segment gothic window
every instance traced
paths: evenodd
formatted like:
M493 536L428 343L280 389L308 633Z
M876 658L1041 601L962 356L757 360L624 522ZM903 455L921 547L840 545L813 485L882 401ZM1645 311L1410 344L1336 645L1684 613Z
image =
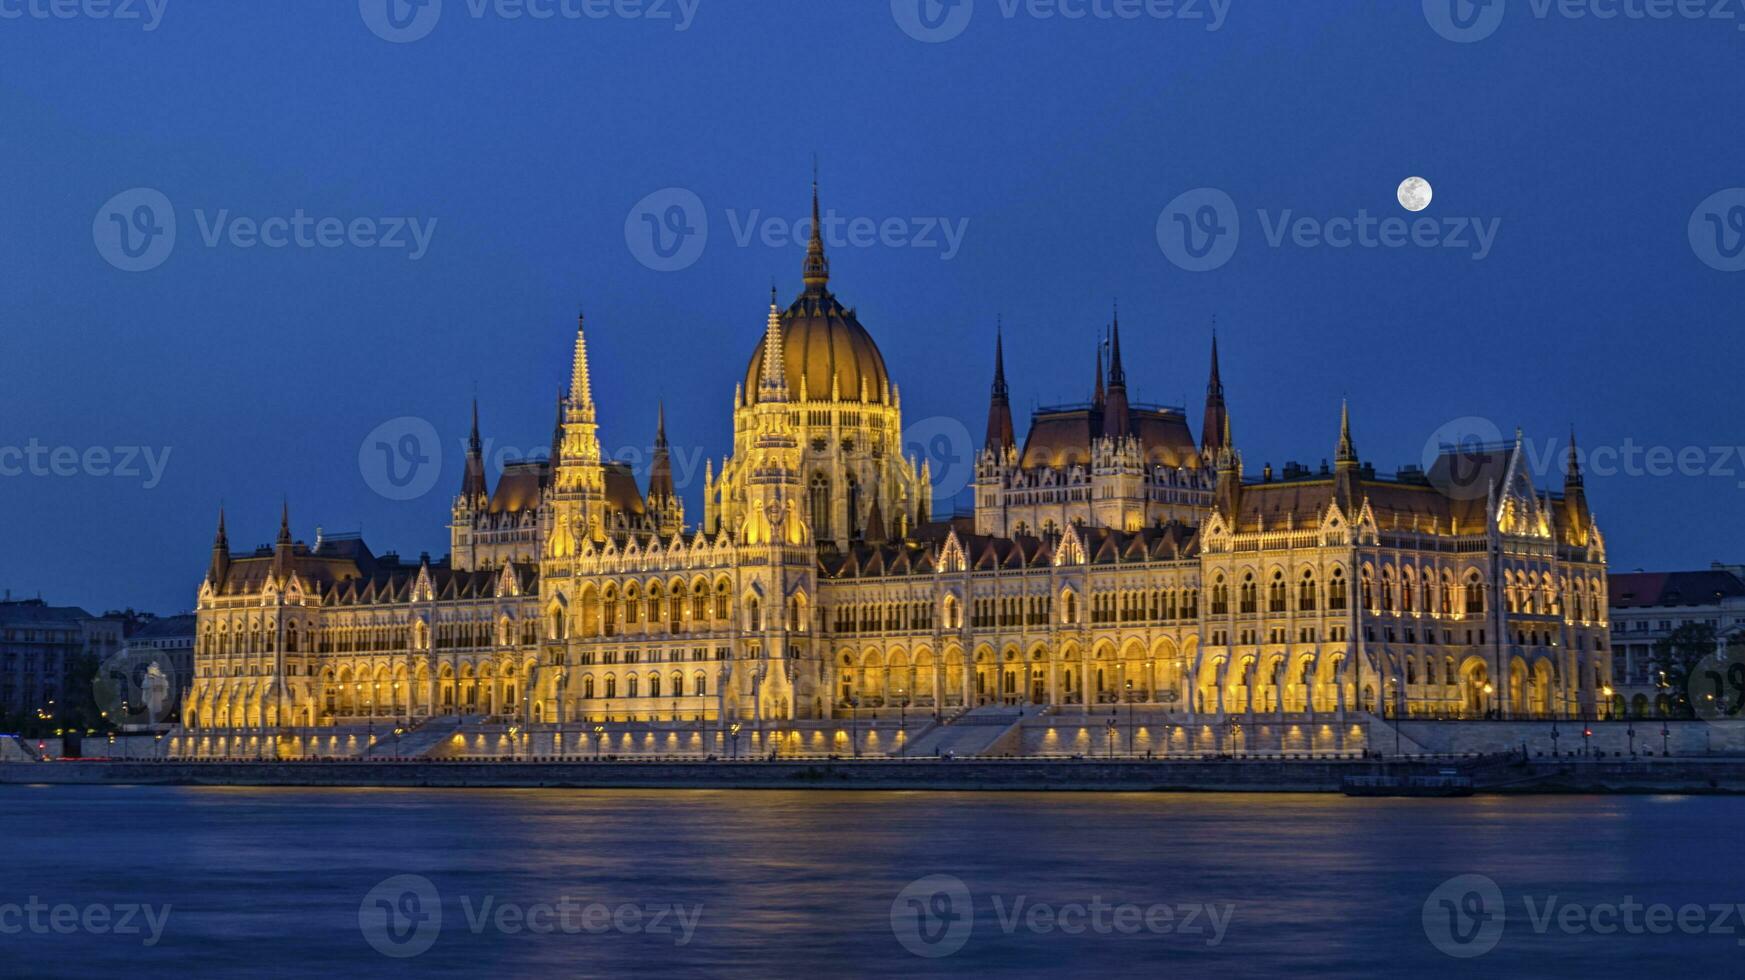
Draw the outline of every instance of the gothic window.
M591 699L595 697L595 679L591 676L586 676L583 682L583 697L586 699Z
M1244 614L1254 614L1257 610L1257 586L1251 575L1246 575L1240 587L1240 612Z
M1281 572L1275 572L1272 581L1269 586L1269 596L1268 607L1270 613L1281 613L1286 611L1286 586Z
M657 674L649 676L649 697L657 699L660 695L660 676Z
M632 674L626 680L626 697L630 698L634 698L638 697L638 678Z
M605 680L605 698L611 698L616 697L616 678L612 676L608 676Z
M1211 614L1216 615L1228 615L1229 605L1228 587L1221 577L1214 582L1211 592Z
M1299 586L1299 611L1314 611L1317 607L1316 587L1312 572L1305 572L1304 577Z
M1345 610L1347 602L1347 585L1341 569L1335 569L1330 580L1328 606L1329 610Z
M833 538L830 523L831 521L829 479L820 471L811 477L809 489L809 506L815 539L824 540Z

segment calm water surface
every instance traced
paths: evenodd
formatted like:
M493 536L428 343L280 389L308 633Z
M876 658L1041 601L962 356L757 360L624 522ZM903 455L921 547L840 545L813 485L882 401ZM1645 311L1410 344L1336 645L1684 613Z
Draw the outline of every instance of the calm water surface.
M600 976L630 972L711 976L925 975L950 972L1120 976L1449 975L1593 976L1645 971L1740 976L1745 925L1735 916L1687 934L1597 936L1556 921L1593 922L1592 909L1633 901L1677 906L1745 903L1745 800L1717 798L1477 798L1453 801L1365 800L1295 795L1037 794L506 790L309 790L0 786L0 976L346 975ZM1443 953L1426 932L1424 905L1443 881L1466 873L1490 877L1503 898L1502 930L1488 954L1462 960ZM160 941L79 929L69 936L19 925L31 896L47 906L170 905ZM1462 938L1485 945L1486 907L1457 887ZM390 949L428 948L409 958L387 958L368 942L359 911L380 899L369 926ZM423 876L435 892L435 910L410 891L401 875ZM913 955L899 938L929 953L960 947L937 959ZM567 897L571 933L553 916ZM1533 920L1550 902L1558 912L1550 924ZM973 916L954 920L965 894ZM396 935L382 938L390 908Z

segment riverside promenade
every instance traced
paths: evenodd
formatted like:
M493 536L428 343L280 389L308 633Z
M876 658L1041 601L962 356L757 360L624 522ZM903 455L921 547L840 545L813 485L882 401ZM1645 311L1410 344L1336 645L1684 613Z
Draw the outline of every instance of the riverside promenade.
M1060 760L1056 759L963 760L626 761L604 762L334 761L193 762L173 761L0 762L0 784L73 784L234 786L648 789L1215 792L1340 793L1346 777L1427 777L1452 770L1471 779L1478 793L1745 793L1745 757L1681 758L1642 760L1592 759L1527 760L1500 755L1480 758L1396 760L1345 759Z

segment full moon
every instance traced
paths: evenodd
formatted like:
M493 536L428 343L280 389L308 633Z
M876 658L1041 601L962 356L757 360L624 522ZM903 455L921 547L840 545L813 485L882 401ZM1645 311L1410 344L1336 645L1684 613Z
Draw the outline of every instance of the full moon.
M1430 205L1433 195L1433 189L1429 182L1422 177L1412 176L1400 183L1397 192L1397 198L1400 205L1408 211L1417 212L1423 211Z

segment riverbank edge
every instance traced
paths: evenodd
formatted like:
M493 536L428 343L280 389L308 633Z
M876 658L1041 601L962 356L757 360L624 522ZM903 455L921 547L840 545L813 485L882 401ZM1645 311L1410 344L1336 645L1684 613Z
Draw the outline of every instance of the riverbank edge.
M136 785L372 788L486 788L975 791L1340 793L1345 776L1411 776L1436 771L1434 764L1369 760L1162 760L1158 761L992 760L988 761L615 762L448 763L432 762L302 762L150 763L104 762L0 763L0 785ZM1477 775L1476 792L1483 794L1745 794L1745 760L1673 760L1652 762L1525 762Z

